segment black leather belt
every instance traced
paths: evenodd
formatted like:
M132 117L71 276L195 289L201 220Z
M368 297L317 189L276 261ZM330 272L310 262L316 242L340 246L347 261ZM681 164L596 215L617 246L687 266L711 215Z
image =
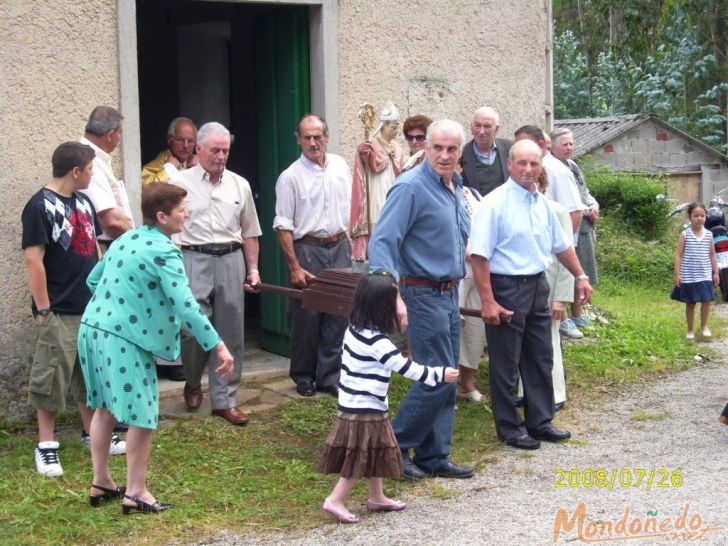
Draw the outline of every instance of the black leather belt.
M437 280L424 278L408 277L403 277L401 283L406 286L410 286L414 285L419 286L426 286L439 289L440 291L454 289L457 285L457 281L451 280Z
M229 244L219 244L197 245L181 245L182 249L205 254L215 256L223 256L241 249L243 245L240 243L231 243Z
M504 279L508 279L518 281L526 281L539 279L544 277L546 273L542 272L537 274L531 275L506 275L490 273L492 278Z

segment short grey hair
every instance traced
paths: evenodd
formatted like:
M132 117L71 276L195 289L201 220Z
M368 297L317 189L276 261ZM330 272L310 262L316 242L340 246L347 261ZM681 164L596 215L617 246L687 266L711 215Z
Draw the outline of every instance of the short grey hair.
M106 135L106 134L119 128L124 117L118 110L110 106L97 106L92 110L85 128L86 133L99 137Z
M486 106L477 109L474 113L473 118L479 115L481 115L492 119L497 127L499 124L499 115L497 111L490 107Z
M167 137L173 137L175 132L176 127L178 123L183 122L189 123L191 125L197 130L195 123L189 118L185 117L177 117L170 122L167 132Z
M443 119L431 123L427 129L426 136L427 149L431 148L432 142L432 136L435 131L440 130L444 130L458 133L460 140L458 147L458 152L462 152L463 147L466 141L466 136L464 128L461 124L453 120Z
M300 126L302 122L309 118L312 118L320 122L322 126L322 132L325 137L328 137L329 131L327 122L324 118L316 114L311 113L307 113L300 119L296 127L297 127L294 133L297 138L300 137Z
M230 139L231 135L229 130L223 125L217 122L208 122L201 126L198 131L197 136L197 145L203 145L207 138L208 138L214 134L222 135Z
M558 142L560 138L566 135L572 136L573 139L573 134L571 130L567 128L555 128L550 134L553 146L559 146Z

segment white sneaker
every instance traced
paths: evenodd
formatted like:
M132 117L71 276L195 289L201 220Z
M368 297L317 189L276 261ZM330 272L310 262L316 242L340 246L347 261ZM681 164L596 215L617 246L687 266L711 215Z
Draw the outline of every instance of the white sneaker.
M47 441L38 443L35 449L35 461L38 473L48 477L54 477L61 476L63 472L58 456L59 442L55 441Z
M708 327L702 329L702 335L707 338L712 337L712 334Z
M568 319L564 321L563 320L559 328L559 331L566 336L573 339L580 339L584 337L583 333L579 330L571 319Z
M126 445L125 441L120 438L116 433L112 433L109 452L112 455L122 455L126 453Z
M121 455L126 453L126 446L125 441L120 438L116 433L112 433L110 444L109 453L112 455ZM90 449L90 436L84 431L82 431L81 436L83 444L85 448Z
M686 335L686 339L688 340L692 340L695 339L695 334L692 332L688 332Z

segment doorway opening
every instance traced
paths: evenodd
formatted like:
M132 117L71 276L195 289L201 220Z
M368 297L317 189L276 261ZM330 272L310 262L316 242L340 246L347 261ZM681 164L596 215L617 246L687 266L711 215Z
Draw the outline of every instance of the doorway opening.
M170 121L179 116L189 117L199 126L209 121L218 121L229 129L233 137L227 168L249 180L254 196L262 231L259 269L264 282L286 285L287 274L272 227L275 202L275 184L278 176L300 153L293 136L297 120L310 109L309 6L231 2L203 2L172 0L136 0L137 51L141 162L147 163L166 147L166 132ZM284 301L280 295L246 295L246 338L257 335L264 349L283 354L289 351Z

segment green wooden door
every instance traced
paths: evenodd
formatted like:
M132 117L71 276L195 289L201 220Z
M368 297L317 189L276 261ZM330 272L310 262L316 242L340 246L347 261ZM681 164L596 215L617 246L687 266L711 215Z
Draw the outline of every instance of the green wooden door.
M293 134L299 119L310 110L310 100L308 8L286 6L257 14L254 26L256 49L256 96L259 160L259 214L262 230L260 270L264 282L286 286L288 282L288 273L272 226L275 213L275 184L280 173L299 157L300 151ZM286 316L286 298L279 295L263 293L261 303L261 344L263 349L289 356L289 340Z

